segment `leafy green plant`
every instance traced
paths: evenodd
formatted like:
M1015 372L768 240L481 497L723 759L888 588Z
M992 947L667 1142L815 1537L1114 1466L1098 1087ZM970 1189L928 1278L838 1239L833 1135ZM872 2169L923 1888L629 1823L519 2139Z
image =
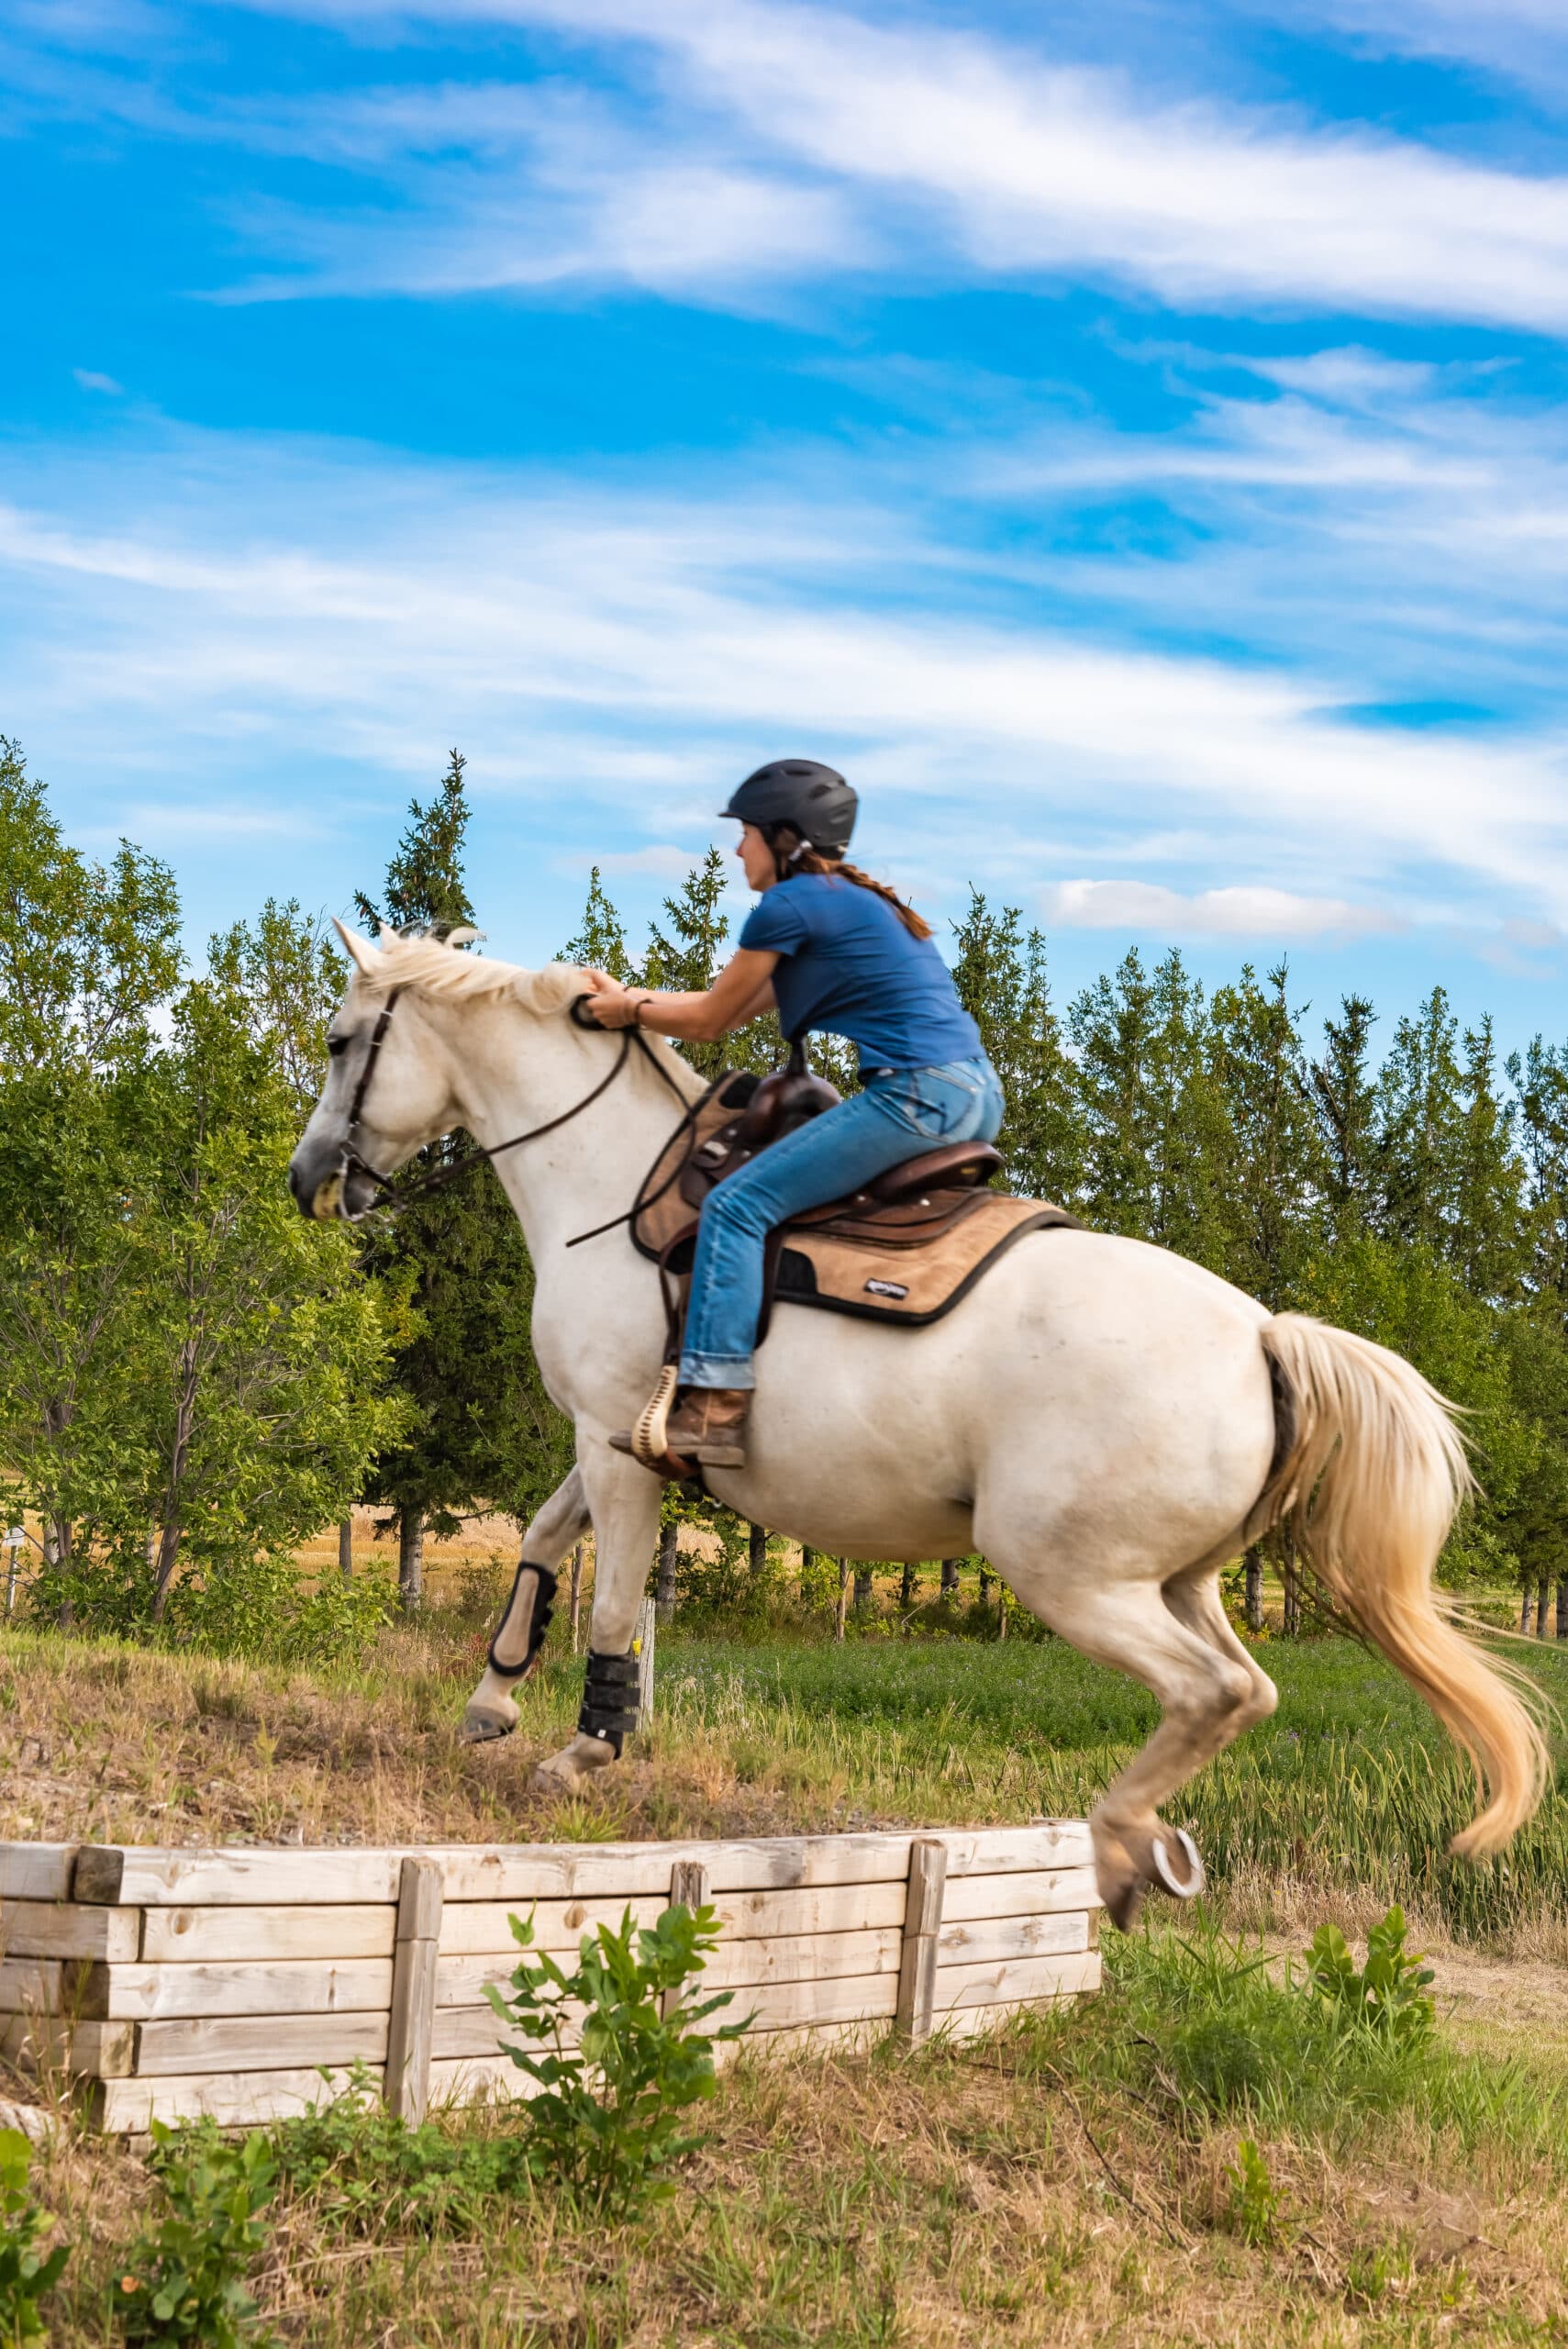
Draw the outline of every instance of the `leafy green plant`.
M1407 1920L1396 1904L1369 1933L1366 1964L1358 1970L1342 1934L1332 1925L1320 1926L1307 1954L1309 1987L1317 1995L1389 2037L1399 2046L1414 2049L1428 2045L1435 2031L1435 2009L1429 1987L1435 1977L1417 1954L1406 1951Z
M500 2019L519 2032L528 2045L505 2043L514 2063L538 2085L528 2109L528 2140L536 2176L551 2179L601 2211L629 2212L673 2191L668 2170L704 2141L683 2132L682 2113L715 2093L714 2045L739 2038L749 2025L743 2020L705 2033L698 2026L733 1998L728 1991L692 2000L681 1995L717 1945L718 1926L714 1909L674 1904L650 1928L638 1929L628 1908L617 1929L602 1926L580 1942L577 1966L569 1974L545 1951L524 1956L513 1975L509 1997L490 1985L486 1994ZM533 1947L534 1923L512 1917L510 1928L525 1954Z
M45 2337L46 2329L37 2304L58 2280L69 2259L69 2246L60 2245L44 2254L36 2247L51 2221L31 2199L29 2188L31 2145L18 2129L0 2128L0 2343L7 2349Z
M277 2168L263 2133L252 2131L238 2144L228 2143L211 2120L172 2127L154 2120L152 2165L169 2207L154 2227L139 2236L116 2283L115 2298L127 2341L140 2343L199 2343L206 2349L265 2349L277 2336L258 2330L256 2303L243 2279L265 2243L267 2228L258 2214L272 2199Z
M1238 2143L1236 2164L1228 2165L1224 2173L1230 2188L1230 2218L1233 2228L1251 2247L1262 2247L1274 2241L1282 2199L1255 2140L1243 2137Z
M387 2110L369 2067L357 2064L346 2088L304 2114L279 2121L268 2131L270 2154L293 2194L309 2198L317 2217L326 2225L350 2235L382 2235L398 2228L468 2234L483 2229L499 2197L514 2198L532 2184L528 2147L517 2135L487 2128L488 2115L434 2118L414 2126Z

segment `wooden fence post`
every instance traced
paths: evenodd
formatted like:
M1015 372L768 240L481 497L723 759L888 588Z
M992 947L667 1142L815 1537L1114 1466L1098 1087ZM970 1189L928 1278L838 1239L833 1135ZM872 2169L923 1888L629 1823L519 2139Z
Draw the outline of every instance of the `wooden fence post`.
M406 1857L401 1865L384 2099L389 2109L412 2126L423 2121L428 2110L436 2005L438 1959L443 1900L443 1876L440 1864L431 1858Z
M679 1522L673 1520L662 1529L659 1552L656 1587L656 1617L660 1623L666 1624L672 1621L676 1609L676 1582L679 1549Z
M574 1547L572 1555L570 1581L570 1627L573 1653L577 1653L579 1649L584 1546L580 1541Z
M1244 1585L1244 1613L1247 1631L1254 1634L1261 1633L1263 1628L1263 1571L1262 1552L1255 1543L1245 1553Z
M935 1838L912 1838L907 1892L895 2028L913 2045L926 2039L931 2032L948 1854L945 1842Z
M633 1642L633 1650L638 1664L638 1729L645 1731L652 1720L654 1706L654 1665L656 1626L656 1602L645 1598L639 1605Z
M709 1893L708 1871L699 1861L679 1860L673 1865L670 1901L671 1906L683 1905L695 1910L706 1904ZM678 1987L662 1993L661 2014L667 2019L675 2013L682 2003L683 1990Z
M848 1561L841 1557L838 1562L838 1592L834 1635L836 1642L845 1640L849 1590L850 1572Z

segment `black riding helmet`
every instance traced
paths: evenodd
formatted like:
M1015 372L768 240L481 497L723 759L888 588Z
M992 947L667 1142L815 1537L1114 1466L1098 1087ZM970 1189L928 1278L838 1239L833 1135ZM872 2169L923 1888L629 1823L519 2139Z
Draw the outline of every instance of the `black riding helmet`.
M753 825L767 835L778 825L787 825L815 850L842 853L851 839L858 807L858 795L840 774L815 761L792 759L773 762L759 768L736 789L722 815Z

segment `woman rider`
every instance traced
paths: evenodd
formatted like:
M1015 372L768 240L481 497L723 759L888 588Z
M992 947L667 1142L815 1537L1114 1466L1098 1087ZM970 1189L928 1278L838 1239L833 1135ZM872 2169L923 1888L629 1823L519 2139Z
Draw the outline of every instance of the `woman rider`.
M743 825L737 852L759 900L741 930L738 951L706 992L628 990L602 972L589 972L595 1020L608 1029L635 1024L684 1041L714 1041L774 1007L789 1039L818 1028L855 1042L863 1090L776 1141L712 1191L701 1211L675 1406L667 1419L667 1451L713 1467L743 1467L767 1233L790 1217L848 1194L910 1157L941 1142L995 1139L1004 1114L999 1084L925 921L886 886L843 860L857 816L857 795L840 774L815 762L785 759L762 766L740 785L723 813ZM630 1451L629 1434L611 1441Z

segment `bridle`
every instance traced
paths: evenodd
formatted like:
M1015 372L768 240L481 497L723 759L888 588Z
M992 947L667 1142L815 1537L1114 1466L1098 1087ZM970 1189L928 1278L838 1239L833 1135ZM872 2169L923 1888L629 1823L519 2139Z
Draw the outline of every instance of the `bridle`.
M377 1204L399 1210L414 1200L441 1189L484 1163L544 1136L571 1122L603 1096L625 1069L635 1045L686 1109L690 1107L640 1029L631 1026L622 1030L619 1052L606 1076L565 1112L489 1148L471 1140L469 1147L451 1161L401 1187L368 1163L358 1148L357 1138L371 1085L402 988L394 987L378 1016L350 1104L338 1170L339 1182L352 1173L361 1175L374 1186ZM607 1032L584 1013L592 995L585 993L573 999L569 1014L575 1026L600 1034Z

